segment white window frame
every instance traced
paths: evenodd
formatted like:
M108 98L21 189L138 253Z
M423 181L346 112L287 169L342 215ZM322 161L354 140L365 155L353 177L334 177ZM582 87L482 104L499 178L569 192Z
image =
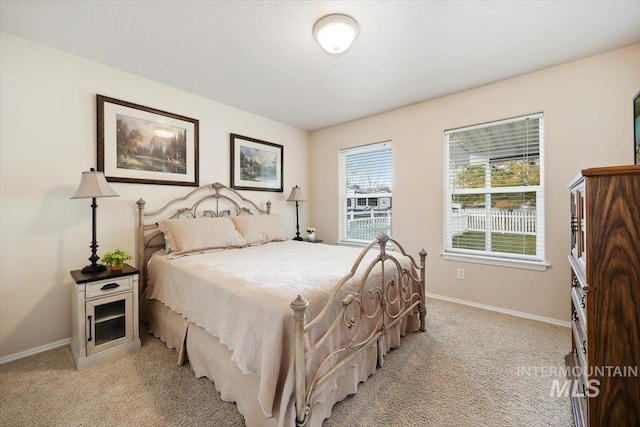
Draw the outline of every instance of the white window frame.
M374 239L364 240L348 238L347 233L347 208L348 202L347 193L346 158L347 154L367 151L378 150L384 147L391 147L393 157L392 140L386 141L342 149L339 150L339 157L338 166L339 170L338 189L338 245L363 246L370 243ZM367 199L363 197L364 205L358 205L359 198L354 199L356 206L368 206ZM392 220L390 232L387 234L392 238L393 224ZM393 197L393 187L391 192L388 196L391 200ZM393 178L393 159L391 174Z
M545 249L544 226L545 220L544 197L544 116L542 112L528 115L445 131L444 138L444 237L445 248L441 254L443 259L484 264L544 271L550 266L545 260ZM501 125L506 123L525 120L532 118L539 119L539 151L540 181L538 186L499 187L487 187L476 190L463 189L454 191L450 175L450 135L459 132L480 128ZM512 254L453 248L452 215L454 207L452 202L453 194L482 194L532 192L536 191L536 256L528 255Z

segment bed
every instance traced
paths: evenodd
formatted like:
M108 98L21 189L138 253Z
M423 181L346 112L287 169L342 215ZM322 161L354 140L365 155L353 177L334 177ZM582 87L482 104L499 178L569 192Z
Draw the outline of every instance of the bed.
M224 185L217 183L197 188L185 196L171 200L158 210L145 213L145 200L138 200L138 266L141 272L141 312L150 332L177 351L179 365L188 360L197 377L207 377L213 381L223 400L235 402L247 426L268 426L321 425L335 403L356 392L357 386L383 364L385 353L400 345L400 339L405 333L425 330L425 250L420 251L417 263L395 239L382 234L363 249L290 240L281 227L269 201L264 208Z

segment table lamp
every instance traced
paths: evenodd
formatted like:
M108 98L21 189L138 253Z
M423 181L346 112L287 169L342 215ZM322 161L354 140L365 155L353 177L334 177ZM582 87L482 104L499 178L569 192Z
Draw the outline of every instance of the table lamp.
M305 201L304 195L301 188L297 186L293 187L290 195L286 201L295 201L296 205L296 237L292 239L294 240L300 241L304 240L300 237L299 227L299 223L298 202Z
M91 246L92 254L90 258L91 264L86 266L82 270L83 273L93 273L106 270L106 266L101 264L96 264L99 259L97 254L96 227L96 209L97 207L96 198L109 197L118 197L118 195L108 184L103 172L99 172L92 168L88 171L82 172L81 182L78 188L70 199L87 198L92 198L92 241Z

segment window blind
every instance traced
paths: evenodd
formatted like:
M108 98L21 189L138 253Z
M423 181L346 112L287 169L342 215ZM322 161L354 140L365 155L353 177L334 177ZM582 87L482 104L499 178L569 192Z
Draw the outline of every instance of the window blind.
M392 146L391 141L388 141L369 145L340 150L339 159L339 242L367 243L374 239L382 232L391 235L392 187Z
M445 170L446 193L445 206L445 252L461 253L536 261L544 261L543 114L539 113L495 122L446 131L445 138L446 165Z

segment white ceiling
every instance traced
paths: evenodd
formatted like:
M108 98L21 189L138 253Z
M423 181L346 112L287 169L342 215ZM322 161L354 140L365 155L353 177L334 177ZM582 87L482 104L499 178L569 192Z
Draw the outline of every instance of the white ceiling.
M156 1L3 1L0 6L0 27L3 31L305 130L313 130L428 100L640 42L640 1ZM329 13L347 13L359 22L360 32L351 49L343 56L331 57L324 53L312 37L312 27L317 20Z

